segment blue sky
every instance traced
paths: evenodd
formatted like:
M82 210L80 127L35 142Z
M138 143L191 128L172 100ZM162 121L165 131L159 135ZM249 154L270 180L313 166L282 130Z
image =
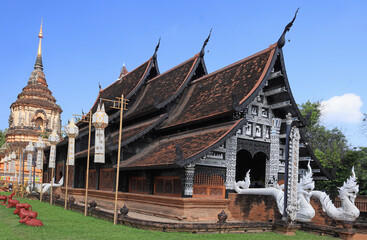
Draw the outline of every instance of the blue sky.
M367 76L365 72L367 64L366 56L367 50L367 3L362 1L175 1L34 1L0 1L0 50L2 54L0 59L1 107L0 129L8 128L9 107L26 84L33 68L36 57L40 19L43 18L43 44L42 50L44 69L49 87L57 101L64 111L62 115L63 124L75 113L80 114L82 109L86 112L93 105L98 93L98 82L105 88L116 80L124 62L128 70L132 70L151 57L158 39L162 38L158 56L159 69L163 72L188 59L199 51L211 28L213 28L212 36L207 46L205 60L209 73L257 52L277 41L285 26L292 18L296 8L301 7L297 19L287 37L290 41L283 47L287 72L293 94L298 104L307 101L324 101L324 123L329 127L337 126L342 129L353 146L367 146L367 133L361 134L361 113L367 113Z

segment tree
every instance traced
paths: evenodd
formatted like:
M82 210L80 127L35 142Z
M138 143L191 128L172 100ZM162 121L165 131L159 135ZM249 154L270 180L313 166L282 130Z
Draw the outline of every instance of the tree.
M306 139L314 151L315 155L322 165L331 175L331 179L324 181L320 181L316 183L316 187L320 189L325 190L333 197L337 195L337 187L341 186L344 180L346 180L345 176L349 177L351 166L348 164L343 164L344 158L348 150L348 144L345 135L337 128L332 129L330 130L321 124L320 120L321 116L320 103L307 101L307 102L301 105L300 108L301 112L308 124L305 131Z
M352 158L356 160L355 163L355 169L360 191L359 194L366 195L367 195L367 147L361 147L359 148L353 149L353 156L351 156Z

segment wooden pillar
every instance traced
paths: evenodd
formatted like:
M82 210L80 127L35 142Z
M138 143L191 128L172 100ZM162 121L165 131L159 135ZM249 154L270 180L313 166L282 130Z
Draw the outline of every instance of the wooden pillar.
M96 179L97 177L96 182L96 190L99 190L100 186L100 168L99 164L96 164Z

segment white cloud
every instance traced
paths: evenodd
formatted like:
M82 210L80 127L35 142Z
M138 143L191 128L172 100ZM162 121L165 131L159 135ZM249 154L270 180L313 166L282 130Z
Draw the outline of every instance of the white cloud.
M361 122L363 117L361 110L360 110L363 104L361 98L357 95L352 93L348 93L341 96L335 96L326 101L322 101L321 104L322 121L326 123L352 123L356 124Z

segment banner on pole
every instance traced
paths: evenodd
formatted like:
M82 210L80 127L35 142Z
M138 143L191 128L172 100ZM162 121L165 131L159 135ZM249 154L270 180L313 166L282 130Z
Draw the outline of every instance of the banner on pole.
M74 155L75 149L75 138L71 138L69 137L68 154L69 160L69 164L67 165L72 166L74 166L75 159Z
M56 145L51 145L50 150L49 166L47 167L51 168L55 168L56 151Z

